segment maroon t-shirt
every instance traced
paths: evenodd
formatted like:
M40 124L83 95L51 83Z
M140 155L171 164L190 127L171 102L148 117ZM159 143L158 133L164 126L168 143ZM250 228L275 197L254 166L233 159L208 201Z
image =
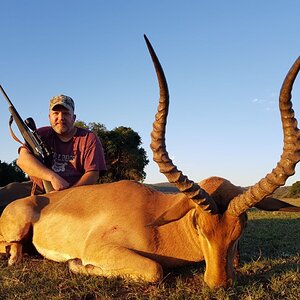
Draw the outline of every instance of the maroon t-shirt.
M84 173L91 171L101 171L106 170L106 166L103 148L99 138L89 130L81 128L77 128L77 132L71 140L67 142L61 141L50 126L38 128L38 132L46 145L53 150L53 155L51 167L52 170L66 180L71 186L77 182Z

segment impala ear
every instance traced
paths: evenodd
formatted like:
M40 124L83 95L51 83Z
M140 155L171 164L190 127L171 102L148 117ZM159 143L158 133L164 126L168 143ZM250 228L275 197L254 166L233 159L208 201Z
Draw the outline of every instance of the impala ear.
M152 222L146 225L146 227L156 227L168 224L168 223L179 220L180 219L186 215L191 209L195 208L195 203L192 201L188 200L185 198L175 204L165 211L165 212Z
M269 197L267 197L255 205L255 207L262 210L270 211L274 211L293 212L300 212L300 207L296 206L293 205L275 198Z

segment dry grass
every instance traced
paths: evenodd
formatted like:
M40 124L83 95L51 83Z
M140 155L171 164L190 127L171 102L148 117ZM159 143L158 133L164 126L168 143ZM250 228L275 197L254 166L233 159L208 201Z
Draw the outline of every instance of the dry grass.
M298 198L282 198L281 200L285 201L286 202L296 206L300 206L300 199Z

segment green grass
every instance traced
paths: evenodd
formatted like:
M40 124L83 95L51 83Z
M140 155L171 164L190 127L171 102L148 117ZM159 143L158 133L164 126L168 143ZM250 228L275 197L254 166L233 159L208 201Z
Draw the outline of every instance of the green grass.
M25 256L24 261L17 266L7 268L7 260L0 260L0 299L108 299L220 299L240 299L251 300L262 299L266 300L273 299L283 299L298 300L300 296L300 213L263 212L254 209L249 212L249 221L241 242L241 264L238 270L239 278L232 288L225 290L209 290L203 281L204 264L200 263L192 266L166 272L163 281L156 284L136 283L118 278L114 279L107 279L99 277L77 275L70 272L66 264L53 262L39 257Z

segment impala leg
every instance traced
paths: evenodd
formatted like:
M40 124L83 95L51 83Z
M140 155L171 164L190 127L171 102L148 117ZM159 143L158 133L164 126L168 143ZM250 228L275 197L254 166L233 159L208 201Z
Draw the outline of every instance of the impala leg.
M8 251L9 243L5 242L6 241L1 240L1 233L0 235L0 259L7 259L8 257Z
M8 265L11 266L20 262L21 262L22 258L22 244L17 242L13 242L8 246L10 247L9 250L10 257L8 261Z
M6 252L6 248L8 245L8 244L5 240L2 234L1 233L0 231L0 252L1 254L5 254Z
M10 256L8 263L9 266L19 263L22 259L22 245L26 240L31 239L32 218L34 214L34 208L30 205L31 203L16 201L7 206L2 214L0 220L0 225L1 231L0 238L0 252L3 252L3 246L1 246L6 244L8 251L7 251Z
M0 239L0 257L6 258L6 260L9 256L8 265L10 266L17 263L21 262L23 256L22 253L22 244L17 242L9 242L1 241ZM0 238L1 240L1 236L0 234Z
M69 261L69 267L73 272L78 273L108 277L114 277L118 276L130 278L136 280L144 280L150 282L156 282L162 279L163 271L160 264L129 249L120 247L112 246L85 253L83 262L79 259L74 259Z

